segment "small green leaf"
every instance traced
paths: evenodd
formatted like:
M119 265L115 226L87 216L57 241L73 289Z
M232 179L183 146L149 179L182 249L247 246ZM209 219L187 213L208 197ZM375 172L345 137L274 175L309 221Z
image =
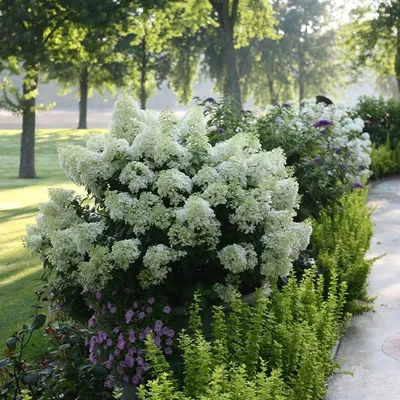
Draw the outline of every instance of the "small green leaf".
M98 378L105 378L108 374L108 370L104 367L98 365L94 365L92 369L93 375Z
M9 364L9 359L7 358L0 360L0 369L2 369L6 368Z
M38 314L34 319L33 323L32 321L31 329L34 330L41 329L39 328L43 327L46 321L46 316L43 314Z
M14 351L16 348L16 347L18 340L16 337L11 337L7 339L6 343L7 347L10 351Z
M65 343L67 344L64 344L59 347L59 350L63 350L62 351L67 349L71 347L70 343Z
M28 385L35 385L39 382L40 376L37 372L32 372L23 376L23 382Z

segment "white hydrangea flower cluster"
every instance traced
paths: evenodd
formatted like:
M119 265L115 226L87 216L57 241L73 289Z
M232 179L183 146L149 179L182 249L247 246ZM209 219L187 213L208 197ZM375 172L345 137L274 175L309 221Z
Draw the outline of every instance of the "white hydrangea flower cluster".
M257 137L253 133L243 132L214 146L210 145L206 130L206 121L200 109L195 107L180 120L167 110L158 115L142 110L128 95L122 95L115 105L109 134L90 136L85 146L66 144L59 148L60 163L73 182L85 187L94 200L95 207L90 210L74 192L60 189L50 191L50 201L41 206L37 224L29 227L26 245L33 252L48 260L58 272L68 276L87 290L101 290L111 280L129 271L133 272L139 285L144 289L163 284L171 273L181 274L177 268L183 269L185 276L196 277L199 271L214 279L213 288L225 300L229 300L240 287L242 273L260 272L264 279L287 275L299 252L307 247L311 231L309 223L297 223L293 221L298 205L298 184L287 167L285 157L281 149L263 151ZM197 266L196 254L205 262ZM185 286L185 280L173 284Z

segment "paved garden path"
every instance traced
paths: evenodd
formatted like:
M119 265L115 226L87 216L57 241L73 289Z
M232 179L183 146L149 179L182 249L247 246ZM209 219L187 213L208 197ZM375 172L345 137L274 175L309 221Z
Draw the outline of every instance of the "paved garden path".
M373 216L375 231L370 250L368 256L373 257L387 252L385 257L375 263L369 280L369 295L377 297L375 301L375 311L354 318L350 327L341 342L338 352L338 357L342 357L344 370L352 371L354 375L338 375L332 378L329 384L329 389L327 400L400 400L400 394L400 177L375 182L369 196L369 203L376 208Z

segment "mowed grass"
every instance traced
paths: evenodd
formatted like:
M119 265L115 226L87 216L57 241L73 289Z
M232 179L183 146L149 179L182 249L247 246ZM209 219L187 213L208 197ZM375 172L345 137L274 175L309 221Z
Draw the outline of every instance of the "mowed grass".
M85 131L58 129L60 130L36 130L36 173L39 179L29 180L17 178L19 164L20 130L0 130L0 359L2 358L5 340L25 323L29 323L33 309L31 307L35 300L34 292L40 285L39 277L43 269L37 258L33 256L24 248L23 241L26 225L33 223L38 212L38 207L40 203L47 200L47 187L76 188L66 176L59 164L56 148L58 143L65 142L83 143L84 137L88 132L106 132L99 129ZM43 334L37 333L27 355L34 356L43 350L44 343Z

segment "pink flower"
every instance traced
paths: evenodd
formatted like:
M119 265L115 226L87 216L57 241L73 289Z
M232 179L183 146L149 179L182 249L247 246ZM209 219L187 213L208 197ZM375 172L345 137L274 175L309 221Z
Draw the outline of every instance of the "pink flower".
M166 339L166 345L171 346L172 346L173 342L171 338L167 338L169 339Z

